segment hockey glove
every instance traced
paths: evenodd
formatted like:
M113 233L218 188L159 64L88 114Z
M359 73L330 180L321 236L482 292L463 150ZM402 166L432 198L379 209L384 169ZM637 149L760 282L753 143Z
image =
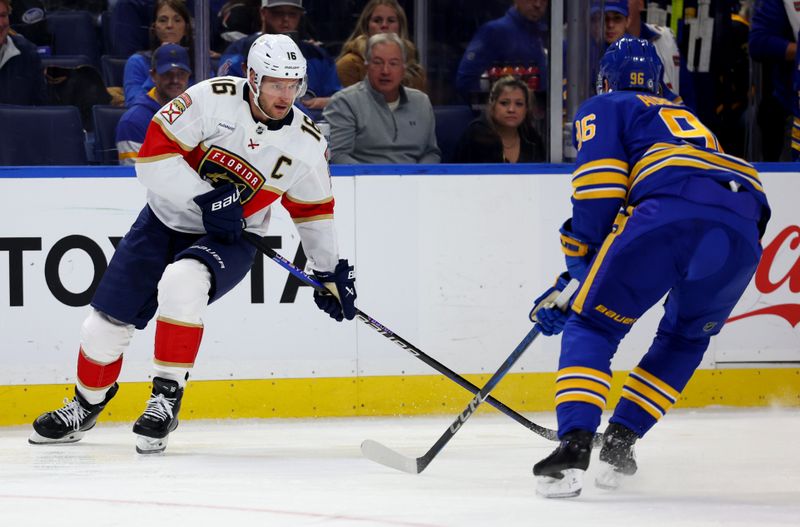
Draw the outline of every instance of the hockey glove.
M572 219L567 219L559 230L562 250L565 255L566 264L570 276L582 282L586 274L596 251L590 244L582 240L572 232Z
M530 320L539 325L542 334L546 336L557 335L561 333L567 320L571 314L568 305L564 311L555 306L555 300L568 284L571 278L569 272L564 272L558 278L555 284L537 298L534 302L534 306L529 315Z
M341 321L345 318L351 320L355 317L356 309L354 302L357 297L354 283L355 279L354 267L345 259L340 259L333 272L322 272L314 271L314 275L329 291L314 290L314 300L317 306L337 321Z
M231 183L226 183L206 193L195 197L194 201L201 209L204 228L209 235L225 243L232 243L238 240L246 224L242 217L243 213L239 192L235 185Z

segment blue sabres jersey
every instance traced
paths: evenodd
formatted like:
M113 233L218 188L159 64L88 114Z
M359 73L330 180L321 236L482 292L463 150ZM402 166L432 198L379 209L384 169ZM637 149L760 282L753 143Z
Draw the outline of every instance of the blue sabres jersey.
M609 231L621 206L634 205L648 197L658 195L681 195L682 185L689 177L708 177L730 186L732 180L741 190L751 192L764 207L768 206L758 174L752 165L741 159L724 153L713 133L686 107L648 93L632 91L614 91L593 97L582 104L575 118L573 138L578 154L572 179L573 189L572 202L573 206L572 233L597 249Z

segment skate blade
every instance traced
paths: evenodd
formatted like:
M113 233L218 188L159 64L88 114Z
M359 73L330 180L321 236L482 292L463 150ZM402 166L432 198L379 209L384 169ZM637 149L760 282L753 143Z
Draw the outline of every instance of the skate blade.
M595 486L605 490L617 490L621 484L626 475L616 470L615 467L601 460L599 473L595 479Z
M50 444L65 444L77 442L85 435L85 431L75 431L59 439L48 438L41 435L34 430L31 434L28 439L29 444L37 445Z
M581 493L583 483L583 479L585 471L578 469L569 469L562 471L563 479L558 479L547 476L537 476L537 486L536 493L543 497L556 499L578 497Z
M141 435L137 435L136 448L137 453L142 454L155 454L163 452L166 448L168 441L168 436L161 438L153 438Z

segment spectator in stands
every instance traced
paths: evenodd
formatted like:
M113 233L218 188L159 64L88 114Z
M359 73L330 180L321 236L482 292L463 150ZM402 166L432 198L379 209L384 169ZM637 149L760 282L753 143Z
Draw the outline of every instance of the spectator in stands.
M379 33L368 38L366 51L367 75L365 79L335 94L324 111L324 117L330 125L331 134L330 147L331 155L330 162L341 164L374 163L439 163L441 155L435 137L435 120L432 107L427 95L418 90L402 86L407 58L403 40L396 33Z
M546 160L543 142L537 132L530 126L531 114L531 96L526 83L512 76L505 76L495 82L489 96L489 102L483 115L471 122L460 139L457 147L454 162L459 163L498 163L541 162Z
M537 66L540 72L539 91L546 91L548 63L545 43L547 33L546 16L548 5L547 0L515 0L503 17L489 22L481 26L469 44L462 58L457 71L456 86L459 92L466 101L470 101L471 95L481 91L480 79L483 73L493 66Z
M134 163L145 137L148 126L155 113L166 104L180 95L188 88L191 71L188 52L182 46L175 44L166 44L161 46L153 53L150 72L154 87L145 94L140 95L130 104L127 112L123 115L118 124L116 134L119 161L119 165L130 165Z
M304 13L302 0L263 0L261 10L262 28L261 32L235 42L227 47L220 60L218 75L231 75L244 77L243 63L244 65L250 44L262 33L273 34L287 34L293 38L307 61L308 92L301 102L310 112L313 117L317 118L328 103L331 96L342 87L337 74L334 61L322 47L310 41L299 40L297 31Z
M796 37L800 28L800 12L788 8L782 0L758 0L755 4L749 36L749 47L750 55L754 60L763 63L763 77L764 87L762 99L759 104L757 121L761 131L763 160L767 161L790 160L790 153L791 119L793 106L796 96L792 88L792 79L797 50Z
M10 0L0 0L0 103L9 104L32 105L40 105L45 104L46 94L44 71L35 45L30 42L23 37L11 31L10 26L10 15L11 11Z
M127 57L138 51L149 48L151 21L155 0L92 0L110 8L109 19L110 32L113 37L110 48L105 53L121 57ZM226 0L209 0L209 6L212 17L221 11ZM194 2L187 2L190 13L194 13ZM249 2L254 0L240 0L244 2Z
M130 104L140 95L147 93L154 85L150 73L151 58L155 49L164 44L169 43L179 44L189 49L190 58L193 44L193 39L190 15L184 0L157 0L154 7L153 20L150 30L150 50L135 53L129 58L125 66L124 75L124 88L126 104Z
M360 82L365 78L367 69L365 59L365 51L367 39L374 34L383 33L395 33L403 40L408 56L408 60L403 85L423 91L426 91L426 75L424 70L418 62L416 48L409 39L407 19L405 12L396 0L371 0L362 11L354 30L342 47L342 51L336 61L337 72L343 86L349 86Z

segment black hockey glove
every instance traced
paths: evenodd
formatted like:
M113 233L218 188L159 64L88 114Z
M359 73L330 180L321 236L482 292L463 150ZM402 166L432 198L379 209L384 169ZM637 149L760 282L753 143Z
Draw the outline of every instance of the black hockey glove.
M233 243L238 240L246 223L242 217L243 211L238 190L233 183L226 183L206 193L195 197L194 201L201 209L204 228L209 235L225 243Z
M346 259L340 259L333 272L322 272L314 271L315 278L330 290L328 291L314 290L314 301L319 308L329 314L331 318L340 321L344 319L351 320L355 317L356 309L354 302L357 297L354 283L355 279L354 267L350 265Z

